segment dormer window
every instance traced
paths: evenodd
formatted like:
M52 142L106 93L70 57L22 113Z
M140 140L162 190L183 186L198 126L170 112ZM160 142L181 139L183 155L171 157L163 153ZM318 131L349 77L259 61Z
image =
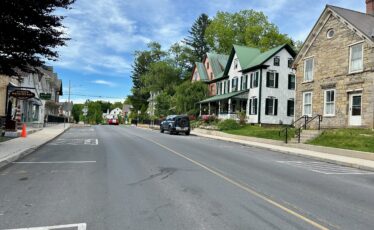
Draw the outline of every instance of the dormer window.
M238 59L235 59L234 62L234 69L237 69L238 67Z
M281 57L278 56L274 57L274 66L280 66L280 58Z
M288 68L292 68L292 65L294 60L291 58L289 58L288 61Z

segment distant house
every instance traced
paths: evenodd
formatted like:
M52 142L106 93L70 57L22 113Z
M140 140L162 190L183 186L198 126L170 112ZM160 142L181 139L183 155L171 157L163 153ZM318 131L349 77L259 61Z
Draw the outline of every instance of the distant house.
M323 116L322 127L374 127L374 12L374 0L366 0L366 13L359 12L334 6L327 5L304 43L293 65L297 69L296 74L297 83L296 90L296 118L306 115L312 117L319 115Z
M218 77L222 76L224 70L228 59L228 55L225 55L213 53L207 53L204 58L202 62L196 62L195 65L191 79L192 82L198 81L202 81L208 84L209 92L209 96L214 96L217 92L216 87L216 83L212 81Z
M234 45L230 55L225 69L222 75L214 80L217 86L217 95L204 100L200 102L202 113L213 114L213 113L222 119L238 119L238 112L244 112L248 123L280 124L291 124L294 118L294 100L295 78L291 64L296 54L289 45L281 45L265 52L262 52L256 48ZM217 112L211 109L218 107Z
M123 116L122 109L118 108L116 108L114 109L109 112L109 108L107 113L103 113L103 118L108 120L111 119L118 119L118 116Z

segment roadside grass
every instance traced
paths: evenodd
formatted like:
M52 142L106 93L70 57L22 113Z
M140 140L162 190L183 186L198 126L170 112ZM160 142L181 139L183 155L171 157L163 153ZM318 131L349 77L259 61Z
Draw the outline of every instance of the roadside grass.
M9 137L0 136L0 142L8 141L9 140L14 139Z
M325 130L321 135L314 139L306 143L308 144L324 146L331 147L347 149L354 150L370 152L374 152L374 131L371 129L355 129L345 129Z
M278 132L284 128L285 127L261 127L257 125L244 125L237 129L222 130L224 131L223 132L236 135L248 136L253 137L269 139L276 140L281 140L281 141L285 140L285 132L282 132L280 136ZM289 127L288 132L288 139L291 139L295 134L295 129Z

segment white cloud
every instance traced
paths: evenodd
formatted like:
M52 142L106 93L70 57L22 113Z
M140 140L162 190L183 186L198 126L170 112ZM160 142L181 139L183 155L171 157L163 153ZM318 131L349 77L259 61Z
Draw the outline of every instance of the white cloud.
M94 80L96 81L92 81L92 83L103 85L110 86L110 87L114 87L117 85L113 82L112 82L104 80Z

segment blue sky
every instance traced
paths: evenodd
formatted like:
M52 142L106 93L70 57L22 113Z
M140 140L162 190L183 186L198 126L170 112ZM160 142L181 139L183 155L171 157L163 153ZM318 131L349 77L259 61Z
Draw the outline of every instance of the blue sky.
M67 99L69 79L71 83L71 99L75 103L81 103L87 99L112 101L122 101L129 94L132 85L130 77L134 51L146 48L146 44L151 41L158 41L165 48L187 36L188 31L196 18L202 13L207 13L211 18L219 11L235 12L245 9L251 9L262 11L268 16L270 21L276 24L282 33L286 33L296 40L304 40L323 10L326 4L330 4L364 12L365 8L365 0L187 0L81 0L77 0L72 10L60 12L68 17L64 21L67 35L71 38L66 47L59 48L60 56L59 61L50 63L63 81L64 91L63 101Z

